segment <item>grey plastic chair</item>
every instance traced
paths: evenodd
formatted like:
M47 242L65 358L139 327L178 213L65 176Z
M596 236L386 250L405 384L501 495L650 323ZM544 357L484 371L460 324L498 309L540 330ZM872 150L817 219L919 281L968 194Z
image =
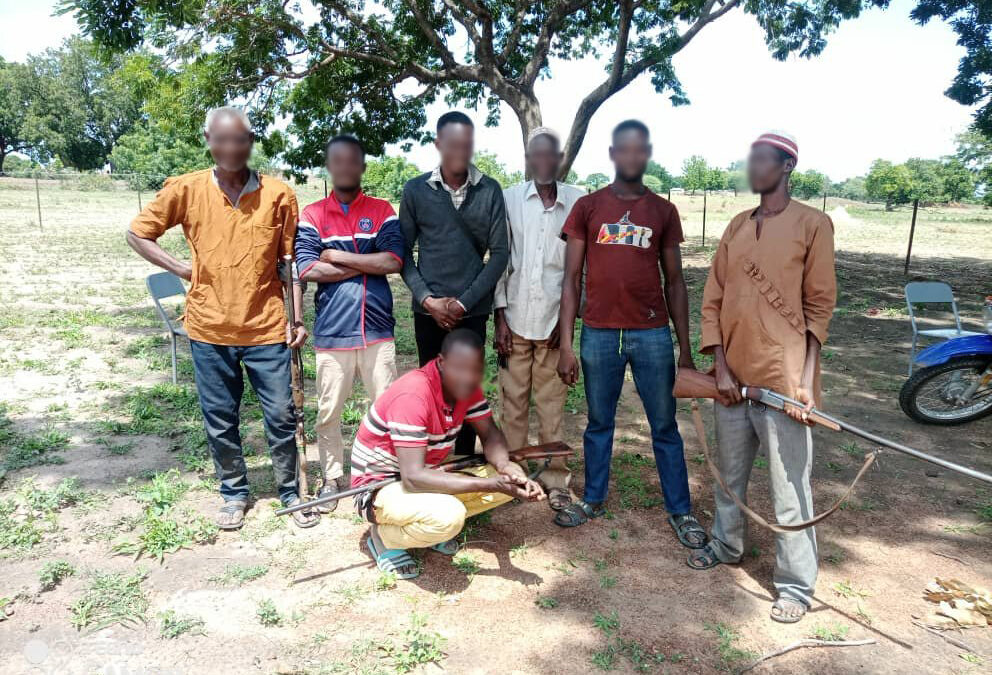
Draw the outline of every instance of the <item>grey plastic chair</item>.
M171 343L172 373L173 384L178 384L177 371L177 336L189 338L185 329L178 321L171 318L161 304L161 300L172 297L181 296L185 298L186 290L180 278L170 272L162 272L147 276L146 285L152 298L157 311L168 329Z
M909 375L912 375L919 336L943 339L945 340L956 337L981 334L976 332L962 330L957 307L952 288L945 282L910 282L905 287L905 294L912 331L912 344L909 365ZM950 305L955 323L954 327L940 328L920 330L917 325L916 317L913 308L914 304L927 304Z

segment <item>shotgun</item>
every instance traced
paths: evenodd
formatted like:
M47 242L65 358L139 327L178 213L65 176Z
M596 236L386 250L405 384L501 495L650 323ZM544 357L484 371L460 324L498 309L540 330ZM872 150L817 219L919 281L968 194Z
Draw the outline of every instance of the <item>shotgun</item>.
M296 429L295 434L298 458L297 467L297 474L299 495L302 504L309 506L309 496L306 453L307 443L304 420L304 406L305 400L303 378L303 367L302 354L300 348L291 348L292 396ZM291 255L285 255L283 259L286 278L286 309L290 327L295 324L296 316L295 286L298 280L298 275L295 263Z
M570 456L574 451L564 442L553 442L544 444L524 447L509 453L510 460L518 463L528 460L543 461L543 465L529 476L533 480L547 467L552 458ZM374 482L311 500L305 503L283 508L275 511L275 515L280 516L287 515L300 510L312 508L344 498L354 496L379 489L387 485L400 481L400 475L396 473ZM472 467L484 465L487 461L484 455L474 455L469 457L446 462L436 466L437 470L453 472Z
M992 475L939 458L899 443L889 440L813 408L808 417L808 421L835 431L842 431L853 434L874 444L879 445L987 483L992 484ZM692 370L680 369L677 374L674 392L676 398L697 398L720 399L714 376ZM749 386L741 386L741 394L744 399L784 412L788 406L805 407L802 403L769 389Z

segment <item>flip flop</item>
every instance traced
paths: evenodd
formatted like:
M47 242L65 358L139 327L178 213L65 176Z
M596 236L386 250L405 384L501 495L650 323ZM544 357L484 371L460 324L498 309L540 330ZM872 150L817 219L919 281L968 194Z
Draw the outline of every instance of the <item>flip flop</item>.
M219 510L215 522L218 528L224 530L235 530L240 529L243 525L245 512L248 507L248 502L243 500L228 500Z
M416 561L403 549L389 549L377 550L373 537L369 536L367 540L367 546L380 571L395 574L397 579L407 580L417 578L420 574ZM415 571L403 573L398 570L412 566Z
M773 603L769 618L777 622L784 623L797 623L804 617L808 609L806 605L800 601L786 596L781 596ZM785 605L788 604L797 606L803 611L796 615L789 615L785 614Z
M336 494L341 491L335 479L331 479L324 484L318 493L317 497L324 497L330 495ZM315 506L314 509L317 513L325 514L333 512L338 508L339 500Z
M316 526L320 521L320 514L314 509L304 509L292 513L291 516L295 524L302 529L307 529ZM301 501L299 497L296 497L284 505L288 507L298 505Z
M724 563L717 557L716 553L709 544L707 544L699 549L695 549L686 559L686 565L695 570L704 570L711 569L719 565Z
M453 556L460 550L461 546L455 538L432 546L429 548L444 555Z
M585 523L594 518L600 517L606 513L605 507L601 504L590 504L582 500L578 500L570 503L564 508L558 512L554 519L555 524L565 528L576 527Z
M701 549L707 544L708 538L704 529L693 515L689 514L682 514L680 515L670 515L667 520L675 532L680 542L684 547L692 549ZM696 541L691 541L688 535L695 534L699 535Z

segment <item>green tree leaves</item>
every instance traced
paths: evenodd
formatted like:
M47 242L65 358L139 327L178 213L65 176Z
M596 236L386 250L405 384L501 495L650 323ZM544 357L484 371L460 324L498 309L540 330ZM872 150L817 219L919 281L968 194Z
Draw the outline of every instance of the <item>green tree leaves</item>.
M408 161L402 156L384 157L380 159L368 159L367 168L363 178L363 188L368 194L385 199L395 204L400 201L405 183L421 173L417 166Z

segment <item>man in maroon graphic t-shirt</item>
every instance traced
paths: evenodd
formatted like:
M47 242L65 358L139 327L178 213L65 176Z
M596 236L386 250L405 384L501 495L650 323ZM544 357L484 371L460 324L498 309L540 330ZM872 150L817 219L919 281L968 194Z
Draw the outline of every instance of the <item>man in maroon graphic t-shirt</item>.
M587 304L583 316L580 352L589 417L584 435L585 479L584 497L559 513L554 522L565 527L580 525L605 512L616 411L628 362L647 416L668 519L683 546L699 548L706 544L706 533L692 515L683 446L675 420L675 403L672 392L676 368L669 319L670 314L680 346L679 367L693 368L688 326L688 301L679 248L683 235L677 208L646 188L642 179L652 152L647 126L637 120L627 120L614 128L610 156L616 171L614 183L577 201L562 230L567 243L565 271L560 314L561 340L558 372L567 385L575 385L580 371L571 340L578 307L582 267L585 263Z

